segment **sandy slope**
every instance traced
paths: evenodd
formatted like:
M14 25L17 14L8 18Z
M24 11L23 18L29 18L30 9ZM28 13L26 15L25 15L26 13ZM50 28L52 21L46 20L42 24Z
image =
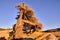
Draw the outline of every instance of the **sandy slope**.
M56 36L59 36L60 38L60 31L58 32L50 32Z

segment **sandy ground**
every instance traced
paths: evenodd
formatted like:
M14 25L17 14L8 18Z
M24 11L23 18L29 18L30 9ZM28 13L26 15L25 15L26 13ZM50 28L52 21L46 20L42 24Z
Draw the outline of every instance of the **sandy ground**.
M60 31L56 31L58 32L42 32L45 33L51 33L55 35L55 36L59 36L60 38Z
M12 30L0 30L0 37L5 37L7 39L9 36L9 32Z
M56 36L59 36L60 38L60 31L58 32L50 32Z
M5 37L7 40L9 36L9 32L13 30L0 30L0 37ZM48 32L54 34L56 36L60 36L60 31L56 31L58 32ZM45 33L49 33L47 32L42 32Z

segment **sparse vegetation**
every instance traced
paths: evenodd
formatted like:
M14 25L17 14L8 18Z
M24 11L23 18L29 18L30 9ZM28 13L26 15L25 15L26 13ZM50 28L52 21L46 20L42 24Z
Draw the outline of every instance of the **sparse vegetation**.
M9 36L9 32L13 31L12 30L12 28L10 28L6 29L0 28L0 37L5 37L7 40ZM43 31L43 33L51 33L55 35L55 36L60 38L60 28L56 28L58 29L54 29ZM3 34L3 35L2 36L2 34Z

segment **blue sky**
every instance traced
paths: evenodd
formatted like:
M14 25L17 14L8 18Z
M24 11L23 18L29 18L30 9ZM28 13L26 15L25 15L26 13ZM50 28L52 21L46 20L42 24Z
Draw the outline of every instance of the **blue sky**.
M14 25L12 24L15 24L17 20L15 18L17 17L19 9L18 11L16 7L15 9L15 6L23 1L23 2L31 7L34 11L36 17L38 18L39 22L41 22L43 25L43 30L51 29L56 28L60 28L60 0L0 0L0 27L3 28L10 28Z

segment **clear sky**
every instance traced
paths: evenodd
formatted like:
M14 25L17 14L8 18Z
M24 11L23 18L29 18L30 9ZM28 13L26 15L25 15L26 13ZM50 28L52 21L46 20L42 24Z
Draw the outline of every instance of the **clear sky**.
M60 28L60 0L23 0L24 3L28 5L34 10L36 18L37 17L39 21L40 22L43 24L43 29L46 30L47 29ZM0 0L0 27L3 28L11 28L13 25L14 24L16 23L16 18L15 20L16 16L17 18L18 12L17 8L15 8L16 5L20 3L21 3L22 0Z

